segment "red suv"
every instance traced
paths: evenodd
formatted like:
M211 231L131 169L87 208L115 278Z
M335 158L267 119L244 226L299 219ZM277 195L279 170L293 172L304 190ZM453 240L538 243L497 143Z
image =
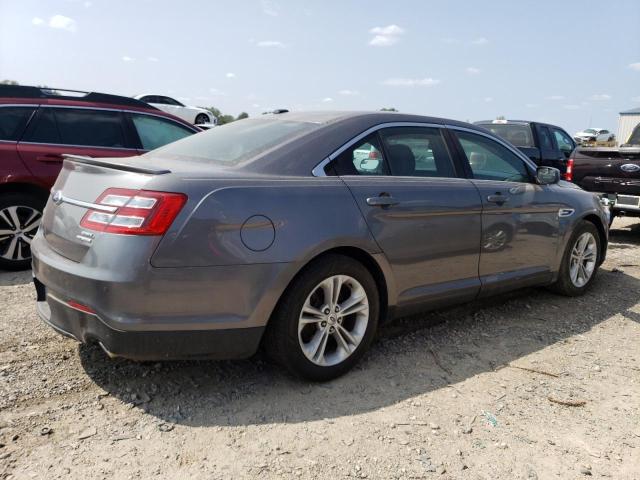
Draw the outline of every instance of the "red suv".
M40 222L41 214L52 186L61 168L64 153L96 157L124 157L141 154L199 131L200 129L139 100L115 95L23 86L0 85L0 268L15 270L29 268L31 260L30 244Z

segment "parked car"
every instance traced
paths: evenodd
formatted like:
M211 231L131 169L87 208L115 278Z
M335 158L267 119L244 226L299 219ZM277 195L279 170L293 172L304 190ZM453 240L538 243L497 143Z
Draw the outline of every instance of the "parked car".
M512 145L481 128L455 121L412 115L377 112L370 113L302 112L271 115L230 123L174 143L139 157L109 161L69 156L51 194L42 225L32 243L38 313L54 330L83 342L98 342L110 355L142 360L180 358L244 358L252 355L262 342L268 354L296 374L314 380L328 380L344 373L363 356L383 319L533 285L548 285L564 295L581 295L590 286L607 250L607 212L596 196L561 180L557 169L537 166ZM374 173L361 165L360 151L369 145L378 151L380 167Z
M28 268L31 262L30 244L41 220L41 214L52 186L62 166L63 154L77 154L95 157L115 157L136 155L200 131L196 127L132 98L97 93L75 92L23 86L0 85L0 268L17 270Z
M550 166L558 169L563 175L566 173L567 161L576 144L566 131L557 126L538 122L515 120L476 121L475 124L488 130L513 144L539 166Z
M575 134L574 137L575 142L580 145L585 144L608 143L615 142L615 134L605 129L597 128L588 128Z
M172 97L157 95L149 95L146 94L133 97L138 99L166 112L176 116L192 124L198 125L203 124L217 124L217 117L208 110L199 107L187 106Z

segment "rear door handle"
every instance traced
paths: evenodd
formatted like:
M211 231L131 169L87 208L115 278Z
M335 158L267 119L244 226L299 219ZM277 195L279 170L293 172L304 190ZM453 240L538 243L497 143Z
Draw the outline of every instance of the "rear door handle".
M501 204L507 202L509 198L499 193L495 193L497 194L489 195L487 197L487 201L492 203Z
M370 197L366 199L367 204L371 206L387 207L397 205L399 202L395 198L390 195L382 195L375 197Z

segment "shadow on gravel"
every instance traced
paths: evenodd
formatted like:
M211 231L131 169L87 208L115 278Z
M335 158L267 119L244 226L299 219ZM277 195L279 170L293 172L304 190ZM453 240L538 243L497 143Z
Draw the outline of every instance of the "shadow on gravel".
M615 243L620 243L636 245L640 245L640 218L638 222L623 228L617 228L615 220L611 227L610 232L610 242Z
M559 297L542 289L529 289L487 300L398 320L382 328L378 340L356 369L336 381L323 384L310 384L291 378L278 367L258 358L234 362L181 362L139 363L123 360L110 360L95 346L79 346L82 365L91 379L113 396L154 416L161 422L197 426L247 425L269 423L292 423L354 415L389 406L427 392L447 387L479 374L496 370L524 356L587 331L616 314L621 314L638 323L640 315L629 311L640 299L640 280L620 272L601 270L591 292L580 298Z
M0 270L0 287L21 285L31 283L32 281L32 275L31 270L21 271L17 272L9 271L4 271Z

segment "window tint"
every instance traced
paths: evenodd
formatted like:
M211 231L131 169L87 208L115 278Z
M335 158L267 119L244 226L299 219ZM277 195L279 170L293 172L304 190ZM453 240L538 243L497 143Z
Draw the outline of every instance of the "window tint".
M26 124L34 110L34 107L2 107L0 110L0 140L7 140L14 141L18 140Z
M521 147L535 147L535 143L532 136L531 127L527 124L517 124L513 123L509 124L478 124L485 128L516 146Z
M379 132L384 144L388 164L393 176L445 177L456 177L455 171L445 143L438 128L409 127L402 127L400 128L383 128Z
M53 108L62 144L73 145L118 148L126 148L122 124L122 116L120 112L80 109L54 109Z
M23 141L39 143L45 143L60 144L61 142L53 110L49 108L41 108L37 115L34 122L30 125L29 130L24 136Z
M338 175L389 175L377 134L372 134L349 148L338 156L335 169Z
M522 182L528 182L530 179L527 169L522 159L505 147L492 139L476 134L461 131L455 133L458 138L466 156L472 171L473 177L477 179L490 180Z
M169 97L159 97L162 99L162 103L169 105L176 106L183 106L181 103L176 100Z
M132 120L139 136L143 150L152 150L190 135L194 133L193 131L172 121L150 115L132 114Z
M560 150L568 156L574 149L574 144L571 138L564 131L557 129L552 129L557 143Z
M540 126L538 130L540 138L540 145L542 150L552 150L554 149L550 133L548 128Z

